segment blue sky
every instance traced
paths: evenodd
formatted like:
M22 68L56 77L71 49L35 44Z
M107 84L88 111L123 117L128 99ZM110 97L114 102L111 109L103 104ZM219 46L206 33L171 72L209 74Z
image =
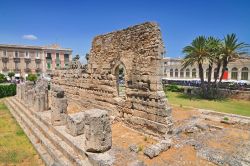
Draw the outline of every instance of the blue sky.
M228 33L236 33L241 41L250 43L250 0L155 0L113 0L93 1L87 0L83 1L77 0L22 0L1 0L0 9L0 43L15 44L46 45L54 43L58 43L63 47L72 48L75 54L85 55L90 49L92 40L94 36L116 30L147 21L155 21L160 25L167 52L166 56L175 57L183 56L181 52L182 48L191 42L193 38L199 35L213 35L221 38Z

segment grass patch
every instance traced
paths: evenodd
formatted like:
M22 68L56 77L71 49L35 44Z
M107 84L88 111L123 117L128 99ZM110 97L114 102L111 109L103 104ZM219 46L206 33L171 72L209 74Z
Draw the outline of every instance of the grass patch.
M23 131L12 116L6 106L0 100L0 163L4 165L14 165L18 164L31 165L43 165L41 160L27 137Z
M183 106L187 106L204 109L208 109L216 111L221 112L236 114L246 116L250 116L250 103L249 101L241 100L230 99L218 100L209 100L197 98L194 98L194 96L191 100L188 95L181 93L171 92L167 92L167 95L169 103L172 104Z

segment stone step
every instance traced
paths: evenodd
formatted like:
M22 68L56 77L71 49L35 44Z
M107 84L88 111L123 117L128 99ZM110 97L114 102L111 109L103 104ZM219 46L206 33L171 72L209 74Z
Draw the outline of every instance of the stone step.
M13 111L20 120L21 118L22 123L30 130L33 135L37 138L37 142L39 142L44 148L46 152L47 153L49 154L54 162L53 161L52 166L54 163L58 163L62 165L69 165L69 163L65 162L66 158L65 161L62 157L63 155L57 150L56 149L49 141L49 140L44 137L39 131L24 115L19 112L21 111L17 111L17 109L13 103L9 100L7 101L10 108L8 108L13 110ZM47 164L50 165L52 164ZM45 162L46 164L46 161Z
M6 99L5 103L9 109L9 110L18 123L26 134L29 139L35 148L37 152L40 156L46 165L53 165L54 161L55 162L52 156L47 152L45 147L44 146L39 140L39 138L38 138L34 135L33 134L30 129L26 127L26 126L21 119L15 112L12 108L7 100Z
M48 129L49 127L49 131L52 131L55 135L59 137L65 142L69 145L69 149L71 146L76 153L80 154L80 155L84 160L87 155L84 149L76 144L73 143L71 139L72 138L66 137L60 132L62 131L59 131L52 126L49 120L42 117L41 116L38 112L32 111L28 107L17 100L16 100L14 101L13 102L29 112L27 115L30 116L28 115L33 115L35 117L45 125L46 125ZM45 135L47 132L48 131L45 131Z
M47 123L44 124L41 120L43 118L38 117L36 113L32 111L19 102L18 102L16 98L11 98L13 99L10 99L22 112L25 116L29 118L29 119L42 133L46 138L50 140L53 145L61 152L62 152L65 157L72 162L73 165L89 165L88 159L86 158L85 154L83 155L79 155L75 149L70 146L62 139L57 134L58 134L58 130L56 134L53 127Z
M27 127L28 127L44 146L46 149L46 150L54 160L57 164L68 166L74 165L71 161L64 156L62 152L57 149L49 139L45 137L41 131L34 125L26 115L22 113L25 110L21 110L17 107L16 106L10 98L9 103L10 105L17 115L19 116L26 126Z

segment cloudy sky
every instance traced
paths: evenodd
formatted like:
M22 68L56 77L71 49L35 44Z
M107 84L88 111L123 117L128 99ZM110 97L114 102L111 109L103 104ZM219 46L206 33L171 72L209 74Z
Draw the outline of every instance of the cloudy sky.
M49 45L47 44L57 43L64 47L73 49L74 53L83 56L90 50L91 42L94 36L116 30L147 21L153 21L158 22L161 28L164 42L167 50L167 56L174 57L183 56L181 51L183 47L190 43L195 36L202 35L210 35L217 36L221 38L228 33L236 33L241 41L250 43L250 0L244 0L157 0L111 0L100 1L88 0L83 1L77 0L66 1L56 0L41 0L37 1L29 0L1 0L0 11L0 44L7 44Z

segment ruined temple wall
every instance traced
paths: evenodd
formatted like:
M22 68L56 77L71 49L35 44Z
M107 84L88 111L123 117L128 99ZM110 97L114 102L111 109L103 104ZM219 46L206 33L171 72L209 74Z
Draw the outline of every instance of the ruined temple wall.
M138 25L122 30L95 37L92 43L92 47L90 52L87 70L78 69L62 70L56 71L52 80L52 84L60 85L65 91L68 98L83 105L91 105L95 107L109 110L114 115L121 117L126 122L134 127L137 126L138 129L151 131L151 133L162 134L171 130L171 111L168 107L166 98L162 88L161 79L162 74L161 63L162 56L164 52L164 46L162 41L160 29L156 23L147 22L143 24ZM121 63L125 68L125 99L118 96L117 87L117 77L116 72L117 68Z

